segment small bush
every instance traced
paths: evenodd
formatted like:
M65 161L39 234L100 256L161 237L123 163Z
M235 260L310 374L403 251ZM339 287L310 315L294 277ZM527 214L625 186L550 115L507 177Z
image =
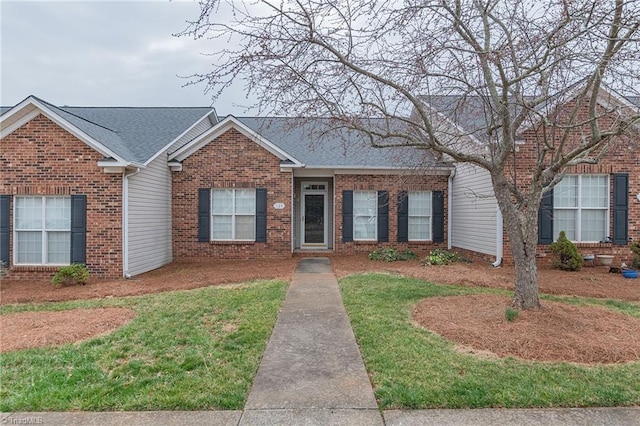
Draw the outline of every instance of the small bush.
M71 265L60 268L54 276L52 280L52 284L57 287L65 286L82 285L86 284L89 276L89 272L86 266L81 264L73 264Z
M576 271L580 270L583 264L583 259L576 247L572 242L567 239L564 231L561 231L557 240L550 245L550 251L554 254L556 258L553 263L554 267L558 269L570 271Z
M371 260L391 262L396 261L403 261L417 258L417 254L411 250L407 249L400 252L393 248L379 248L369 253L368 258Z
M454 252L441 249L436 249L431 251L428 257L422 261L423 265L448 265L454 262L462 262L469 263L467 259Z
M505 310L505 315L506 319L508 322L512 322L516 320L517 319L519 315L519 311L516 309L512 309L514 308L507 307Z
M632 244L631 245L631 250L634 254L635 255L633 259L632 264L631 266L635 269L640 269L640 242L636 242Z

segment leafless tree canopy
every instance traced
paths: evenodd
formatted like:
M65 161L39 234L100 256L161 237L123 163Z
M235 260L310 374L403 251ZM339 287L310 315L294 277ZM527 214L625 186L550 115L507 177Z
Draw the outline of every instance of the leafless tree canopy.
M637 130L640 123L637 106L613 101L603 108L596 101L602 89L627 96L637 96L640 89L640 0L491 0L319 1L313 0L277 1L200 0L201 14L181 35L212 38L214 65L209 73L192 76L192 83L206 82L214 98L234 81L244 80L246 89L257 96L259 109L280 115L335 118L338 123L370 133L372 143L380 146L401 144L426 147L456 161L470 162L490 171L499 203L507 221L508 209L528 210L528 216L512 220L533 220L542 195L561 178L566 166L595 161L605 152L610 138ZM505 167L514 151L520 130L534 126L541 128L537 162L529 187L520 189ZM457 127L443 117L441 109L429 107L448 99L456 104L446 106L450 116L464 117L471 108L477 116ZM362 118L389 118L389 126L374 130L363 124ZM569 135L582 134L579 144ZM523 239L531 239L530 229L523 233ZM559 105L571 105L569 109L558 110ZM603 125L602 115L612 118Z

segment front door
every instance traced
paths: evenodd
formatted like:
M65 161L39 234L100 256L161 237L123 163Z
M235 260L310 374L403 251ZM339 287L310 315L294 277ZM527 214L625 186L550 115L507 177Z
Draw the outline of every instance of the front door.
M326 201L327 197L327 184L323 182L322 183L312 182L314 183L303 182L302 187L302 203L301 208L302 212L301 223L302 247L326 247L327 243L327 228L326 223L327 205Z

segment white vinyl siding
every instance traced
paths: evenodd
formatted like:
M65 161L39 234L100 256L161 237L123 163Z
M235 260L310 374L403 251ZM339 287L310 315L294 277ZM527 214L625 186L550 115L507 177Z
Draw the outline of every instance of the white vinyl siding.
M373 241L377 240L377 191L353 191L353 239L356 241Z
M609 180L607 175L567 175L556 186L553 191L554 199L554 229L556 239L560 231L564 231L568 239L575 242L597 242L605 240L609 226Z
M165 155L160 155L137 174L128 178L128 219L128 252L128 274L135 275L158 268L172 261L171 186L171 176Z
M479 167L467 164L456 165L456 173L452 185L452 209L451 213L452 221L452 233L451 237L452 246L494 256L497 255L497 239L498 213L497 201L494 194L489 173Z
M408 237L409 241L426 241L431 240L432 193L429 191L410 191L408 194Z
M256 193L254 189L213 189L211 192L212 207L211 205L212 219L212 240L217 241L254 241L256 228L255 216L256 210Z
M17 196L15 200L14 222L15 242L15 265L68 265L70 261L70 253L71 201L70 197Z

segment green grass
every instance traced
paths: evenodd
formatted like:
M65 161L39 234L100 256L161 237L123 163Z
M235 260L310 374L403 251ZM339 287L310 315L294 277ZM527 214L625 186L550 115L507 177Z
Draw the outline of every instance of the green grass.
M484 289L436 285L413 279L377 274L350 276L340 281L343 299L374 386L381 409L410 408L546 407L627 406L640 404L640 362L616 366L582 366L566 363L544 363L523 361L515 358L495 359L482 359L455 351L453 343L410 324L410 311L418 301L430 297L499 291ZM598 305L636 317L640 316L639 304L616 301L598 301L591 299L554 297L553 299L588 305Z
M286 291L286 282L261 281L234 288L212 288L166 293L137 297L31 305L4 306L0 313L114 306L131 308L138 316L129 324L105 336L92 339L82 343L18 351L2 354L0 358L0 410L4 412L19 411L116 410L165 410L242 409Z

